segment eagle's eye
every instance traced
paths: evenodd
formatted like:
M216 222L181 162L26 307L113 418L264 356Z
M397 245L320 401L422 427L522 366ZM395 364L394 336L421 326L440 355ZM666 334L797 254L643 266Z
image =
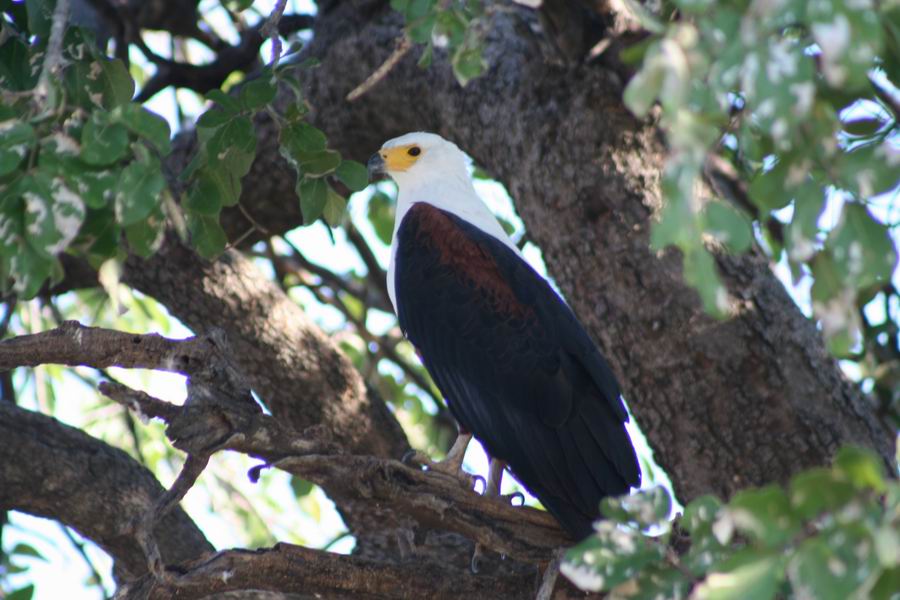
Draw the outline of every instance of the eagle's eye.
M408 150L408 154L411 156L417 156L421 154L421 150L418 146L413 146Z

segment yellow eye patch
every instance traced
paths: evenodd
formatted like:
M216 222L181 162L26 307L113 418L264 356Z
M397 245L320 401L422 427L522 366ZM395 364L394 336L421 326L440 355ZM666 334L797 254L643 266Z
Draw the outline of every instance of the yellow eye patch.
M400 172L405 171L411 167L418 159L422 153L422 149L416 144L407 145L381 149L379 153L384 161L385 165L385 169L389 172Z

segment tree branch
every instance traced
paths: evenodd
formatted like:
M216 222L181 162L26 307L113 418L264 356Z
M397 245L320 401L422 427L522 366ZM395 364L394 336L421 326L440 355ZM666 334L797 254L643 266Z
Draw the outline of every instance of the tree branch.
M208 339L195 337L184 340L169 339L156 334L133 334L100 328L86 327L75 321L66 321L55 329L0 341L0 371L26 366L32 367L42 364L60 364L72 366L88 366L100 369L110 367L154 369L189 374L208 360L213 349Z
M49 417L17 407L7 402L0 402L0 479L0 509L16 510L59 521L93 541L113 557L119 575L133 579L147 572L147 565L142 552L129 530L132 524L144 515L165 492L153 475L125 453ZM175 508L154 530L163 561L168 564L176 564L214 550L197 527L180 508Z
M271 416L259 413L250 416L241 411L232 411L228 402L201 405L187 400L183 406L176 406L118 384L103 383L99 389L102 393L144 415L163 419L167 424L167 435L176 447L194 456L201 456L210 451L211 444L217 444L215 448L243 452L261 459L274 466L322 486L336 502L352 500L378 506L390 506L393 511L414 518L420 526L459 533L502 555L532 563L550 560L553 549L571 542L548 513L527 507L514 507L505 501L484 497L460 486L456 479L440 473L411 468L397 461L368 456L345 455L320 427L297 432ZM250 476L256 478L257 468Z
M485 598L495 600L528 598L534 594L532 578L517 576L502 576L488 577L448 571L438 565L410 563L402 564L380 563L352 556L346 556L280 543L272 548L256 550L232 550L220 552L209 559L177 566L168 582L158 582L149 577L123 586L116 600L147 598L154 600L191 600L234 590L253 589L302 594L306 597L319 597L333 599L371 600L425 598L437 600ZM557 594L556 598L585 598L584 594L570 589Z

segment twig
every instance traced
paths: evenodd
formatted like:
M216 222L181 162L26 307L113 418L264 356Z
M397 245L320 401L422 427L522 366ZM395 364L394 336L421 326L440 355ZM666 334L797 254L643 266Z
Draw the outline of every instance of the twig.
M269 37L272 43L272 47L270 65L274 67L277 63L280 57L282 50L282 46L279 35L278 26L284 12L286 5L286 0L277 0L272 12L263 25L260 31L263 36Z
M96 582L101 592L101 598L106 598L106 591L103 585L103 579L101 575L91 559L86 552L84 544L76 539L67 526L62 523L58 523L59 527L64 535L69 541L81 557L91 573L91 575Z
M347 237L358 253L366 266L368 279L381 293L385 299L385 301L389 306L386 272L381 267L376 257L362 235L355 227L352 223L348 223L345 228Z
M48 44L36 92L38 98L43 99L49 95L49 83L52 78L58 78L63 61L62 54L62 46L65 32L69 17L70 0L58 0L52 16L52 22Z
M159 498L155 504L135 526L135 537L147 560L149 571L161 582L168 582L172 579L167 573L153 531L157 523L175 506L180 502L199 477L207 465L211 454L211 452L197 455L190 454L172 486Z
M49 363L100 368L115 366L126 368L144 368L190 374L209 357L212 347L208 339L200 337L174 340L155 334L133 334L101 328L86 327L75 321L65 321L55 329L34 334L20 336L0 342L0 371L25 366L35 366Z
M397 39L396 48L380 67L377 68L367 79L354 89L346 96L346 100L350 102L354 102L369 91L383 79L399 62L408 52L412 47L412 42L404 35Z
M258 26L243 32L238 46L227 46L219 50L214 61L204 65L195 65L179 62L161 57L150 52L147 58L157 65L157 72L149 79L135 99L136 102L143 102L162 90L170 86L187 88L202 93L219 88L232 72L250 70L257 61L260 47L266 39ZM277 24L277 32L283 35L312 27L315 18L309 15L285 15Z
M535 600L550 600L560 571L560 566L564 553L564 549L560 548L553 553L553 558L546 568L543 576L541 585L535 597Z

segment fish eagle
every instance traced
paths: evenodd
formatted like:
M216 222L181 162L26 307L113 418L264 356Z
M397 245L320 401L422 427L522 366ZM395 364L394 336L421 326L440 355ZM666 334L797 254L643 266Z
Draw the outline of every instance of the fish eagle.
M527 262L475 191L465 156L456 145L433 133L415 132L386 142L368 162L370 175L386 174L396 182L399 191L387 285L400 326L443 395L461 433L443 465L431 463L432 467L460 472L464 451L473 434L482 444L491 459L486 491L497 495L504 467L578 540L590 534L602 497L624 494L640 484L640 468L624 423L629 419L614 375L574 313L552 288Z

